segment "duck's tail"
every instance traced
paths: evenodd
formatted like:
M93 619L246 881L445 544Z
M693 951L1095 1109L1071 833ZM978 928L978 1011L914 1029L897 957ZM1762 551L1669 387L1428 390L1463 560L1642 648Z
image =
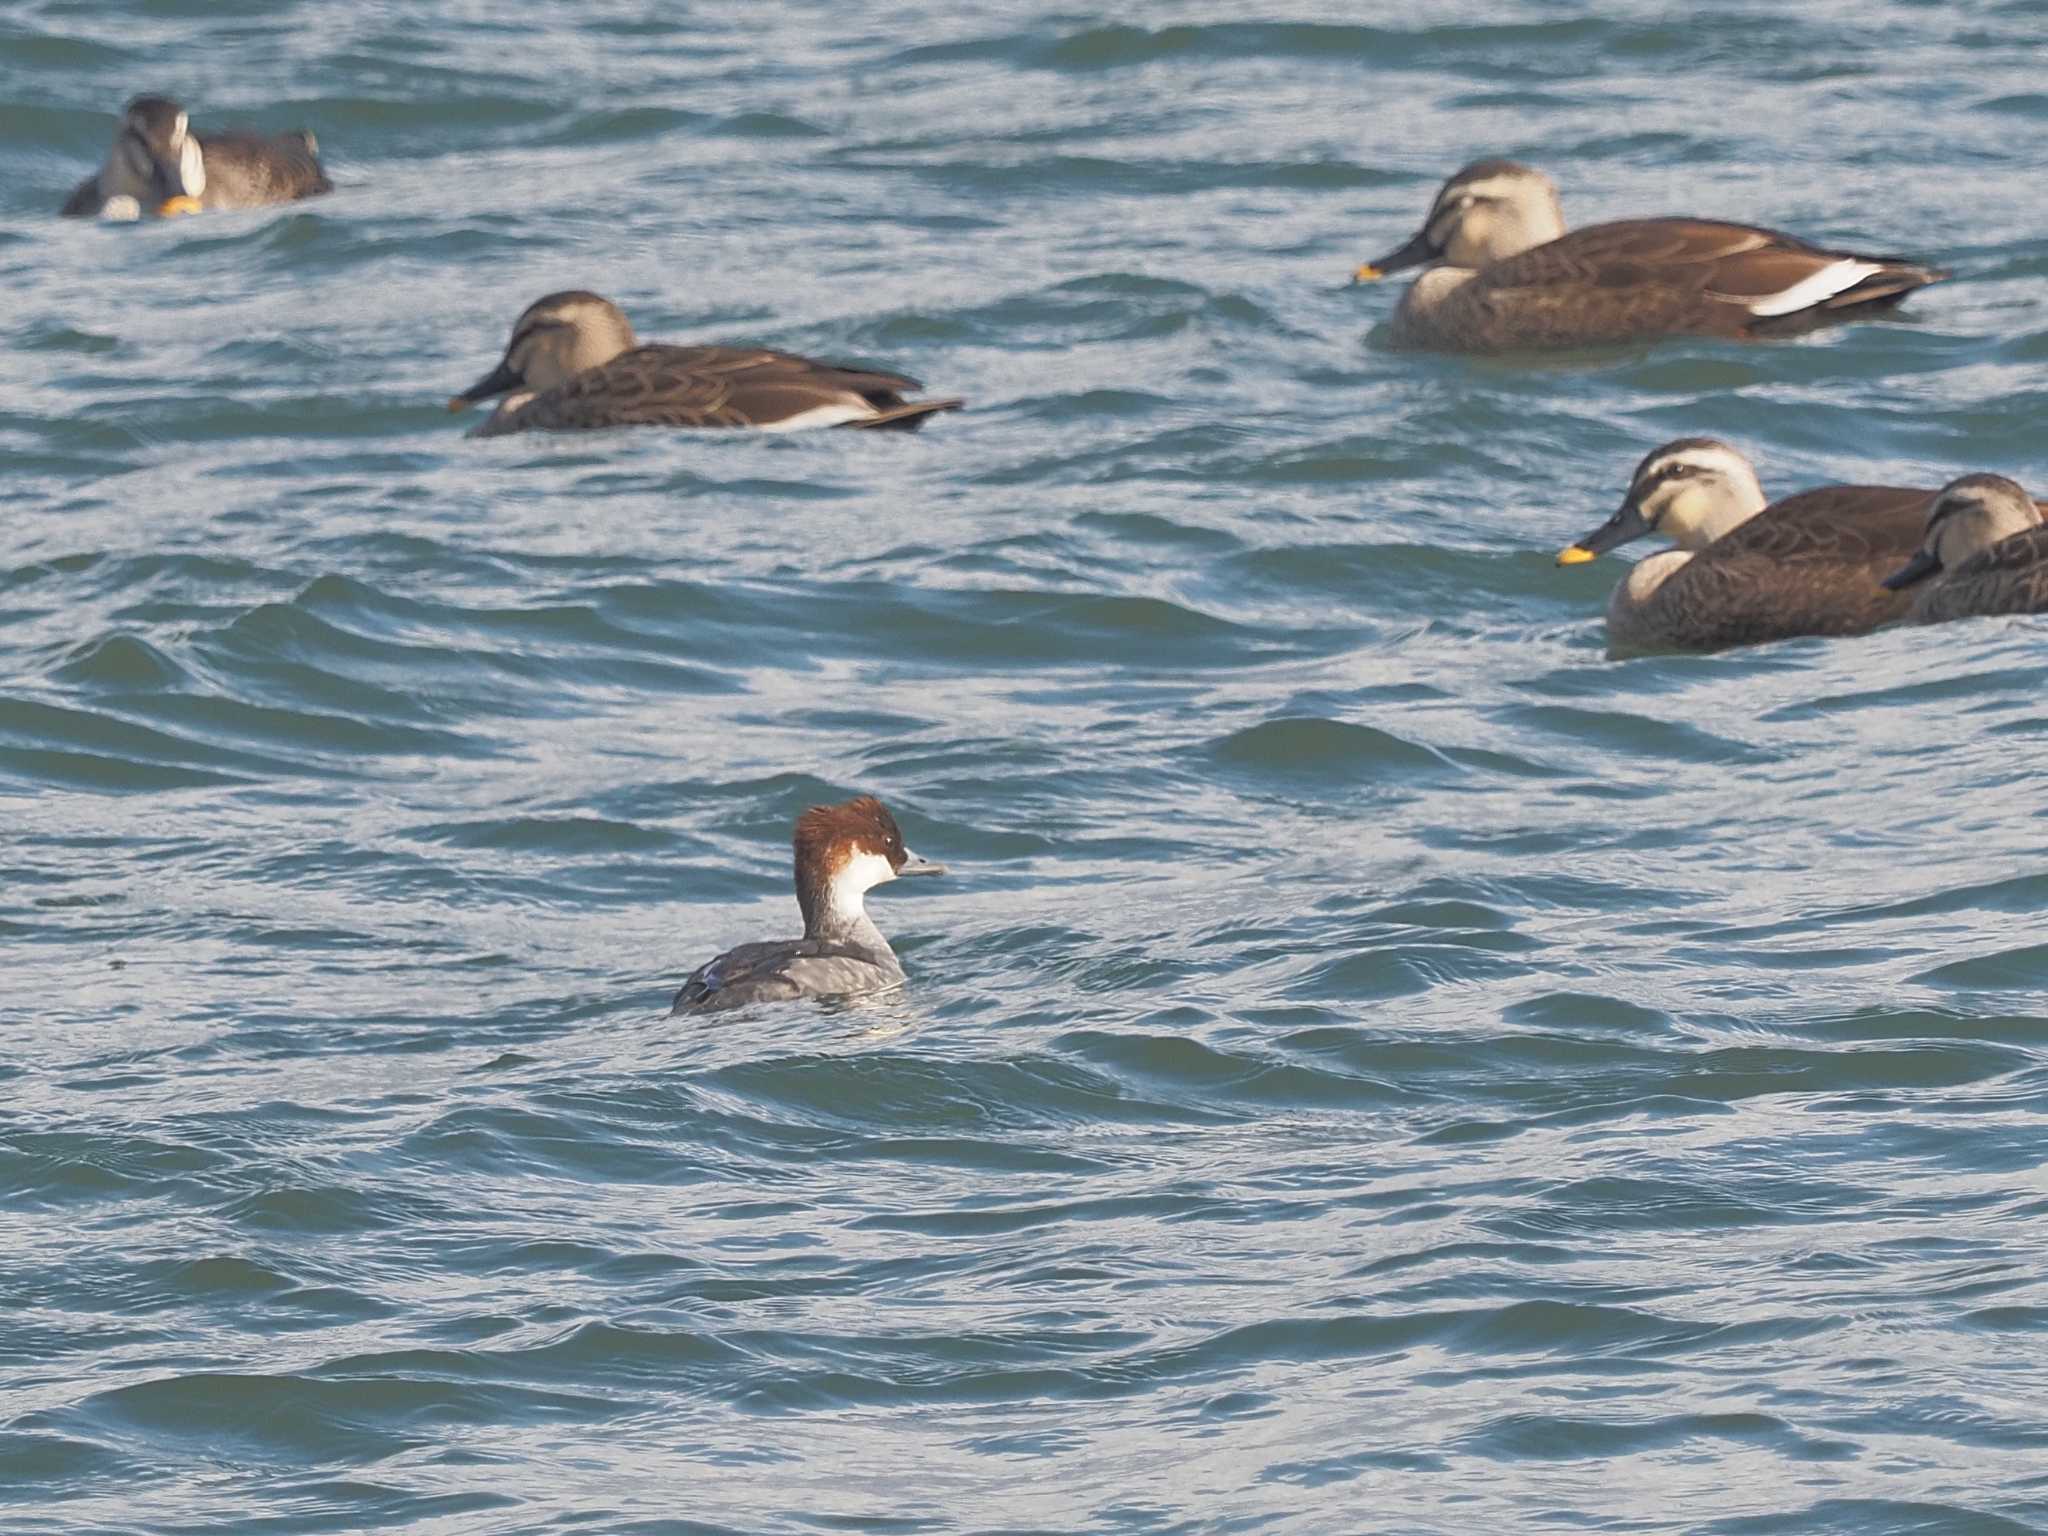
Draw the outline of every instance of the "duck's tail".
M923 400L906 402L879 410L875 415L858 418L839 424L846 427L864 429L916 430L922 426L926 418L937 413L962 409L965 403L961 397L937 400Z
M1829 310L1846 310L1866 307L1889 308L1898 304L1904 297L1920 288L1948 279L1952 274L1947 270L1899 258L1878 257L1866 259L1879 264L1879 270L1823 302L1820 307Z

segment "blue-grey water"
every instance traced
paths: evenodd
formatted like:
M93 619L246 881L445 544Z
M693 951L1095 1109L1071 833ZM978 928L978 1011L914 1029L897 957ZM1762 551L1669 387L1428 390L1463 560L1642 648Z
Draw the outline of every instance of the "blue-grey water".
M1706 657L1608 660L1600 611L1624 559L1558 571L1551 553L1611 510L1638 455L1673 435L1719 433L1752 454L1769 489L2005 471L2048 495L2048 20L2037 3L1365 7L698 6L23 1L0 21L0 1527L11 1532L1404 1532L2013 1533L2048 1529L2048 890L2043 620L1984 621ZM1954 268L1898 319L1763 348L1696 342L1538 363L1397 355L1375 337L1399 292L1343 280L1411 232L1443 174L1486 153L1548 168L1574 221L1680 210L1750 218ZM657 339L747 339L896 366L973 405L916 436L623 434L466 442L441 402L493 365L523 304L568 285L602 290ZM953 875L873 898L913 977L888 1003L666 1020L680 977L727 944L794 931L786 836L801 807L870 790ZM311 126L340 190L301 207L117 227L54 218L138 90L175 92L206 125Z

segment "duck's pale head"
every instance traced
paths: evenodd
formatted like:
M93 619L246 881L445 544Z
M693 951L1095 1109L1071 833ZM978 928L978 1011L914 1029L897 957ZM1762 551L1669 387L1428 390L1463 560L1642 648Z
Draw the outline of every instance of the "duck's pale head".
M1354 281L1369 281L1413 267L1441 263L1462 269L1480 269L1560 237L1566 228L1555 186L1544 173L1512 161L1488 158L1468 165L1451 177L1440 190L1421 229L1404 244L1355 270Z
M1901 591L1960 564L2013 536L2043 525L2040 509L2024 488L2010 478L1990 473L1972 473L1946 484L1930 505L1921 546L1901 569L1883 580L1884 587Z
M131 210L130 216L146 211L166 216L197 211L207 183L201 143L191 134L188 113L175 101L163 96L141 95L128 101L99 180L104 209Z
M526 395L550 389L587 370L604 364L638 344L630 324L618 306L590 291L568 290L547 295L528 306L515 323L506 351L497 367L449 401L449 409L458 411L477 401L508 394Z
M1557 554L1557 564L1580 564L1654 531L1686 551L1700 551L1763 508L1767 502L1752 466L1740 452L1716 438L1684 438L1652 450L1638 465L1621 505L1611 517Z

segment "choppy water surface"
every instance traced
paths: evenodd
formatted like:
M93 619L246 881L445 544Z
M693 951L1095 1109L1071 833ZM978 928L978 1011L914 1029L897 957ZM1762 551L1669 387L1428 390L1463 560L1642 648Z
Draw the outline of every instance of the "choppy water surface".
M2048 978L2040 622L1996 621L1711 657L1607 660L1598 613L1620 561L1559 572L1549 555L1611 509L1638 454L1682 432L1734 438L1774 488L1999 469L2048 492L2044 31L2032 4L1738 6L1674 23L1662 8L1516 3L1342 15L1230 5L1073 10L261 5L26 3L0 17L0 452L0 933L0 1525L18 1531L1400 1531L2011 1532L2048 1529ZM1539 364L1394 356L1370 339L1397 295L1342 279L1410 232L1442 174L1484 152L1545 165L1577 222L1634 212L1725 212L1954 266L1902 319L1766 349L1697 344ZM974 406L915 437L631 435L465 442L439 403L491 365L520 306L565 285L610 293L650 337L750 339L898 365ZM890 800L914 845L956 872L875 899L914 981L890 1003L668 1023L674 984L719 947L793 929L785 837L802 806L866 788ZM313 127L342 190L302 208L122 228L51 218L140 89L175 91L207 122Z

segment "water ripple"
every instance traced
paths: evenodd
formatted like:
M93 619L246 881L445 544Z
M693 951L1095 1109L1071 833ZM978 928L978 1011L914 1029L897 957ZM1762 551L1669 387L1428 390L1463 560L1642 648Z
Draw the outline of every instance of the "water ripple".
M1610 512L1647 445L1699 432L1736 440L1774 494L1837 480L1932 485L1979 467L2038 481L2048 250L2033 203L2039 19L2017 4L1601 17L1455 0L1419 18L1022 14L425 13L164 0L120 25L57 2L0 17L0 264L10 511L0 582L0 923L10 968L0 1111L0 1525L27 1530L1327 1530L1343 1497L1400 1531L2017 1532L2041 1528L2048 973L2036 766L2042 626L2016 618L1703 657L1606 658L1601 611L1629 556L1560 571L1553 552ZM1420 358L1383 347L1400 283L1348 286L1355 265L1409 236L1446 171L1489 153L1543 165L1575 223L1683 208L1923 255L1958 272L1885 322L1762 348L1697 341L1534 359ZM494 361L525 302L571 285L617 297L646 338L752 341L906 370L970 406L913 434L621 433L469 442L442 404ZM867 789L950 874L873 895L911 983L889 999L669 1022L679 978L731 943L798 932L788 836L802 808ZM117 227L51 216L105 152L118 101L145 87L183 92L197 126L311 127L339 186L317 203Z

